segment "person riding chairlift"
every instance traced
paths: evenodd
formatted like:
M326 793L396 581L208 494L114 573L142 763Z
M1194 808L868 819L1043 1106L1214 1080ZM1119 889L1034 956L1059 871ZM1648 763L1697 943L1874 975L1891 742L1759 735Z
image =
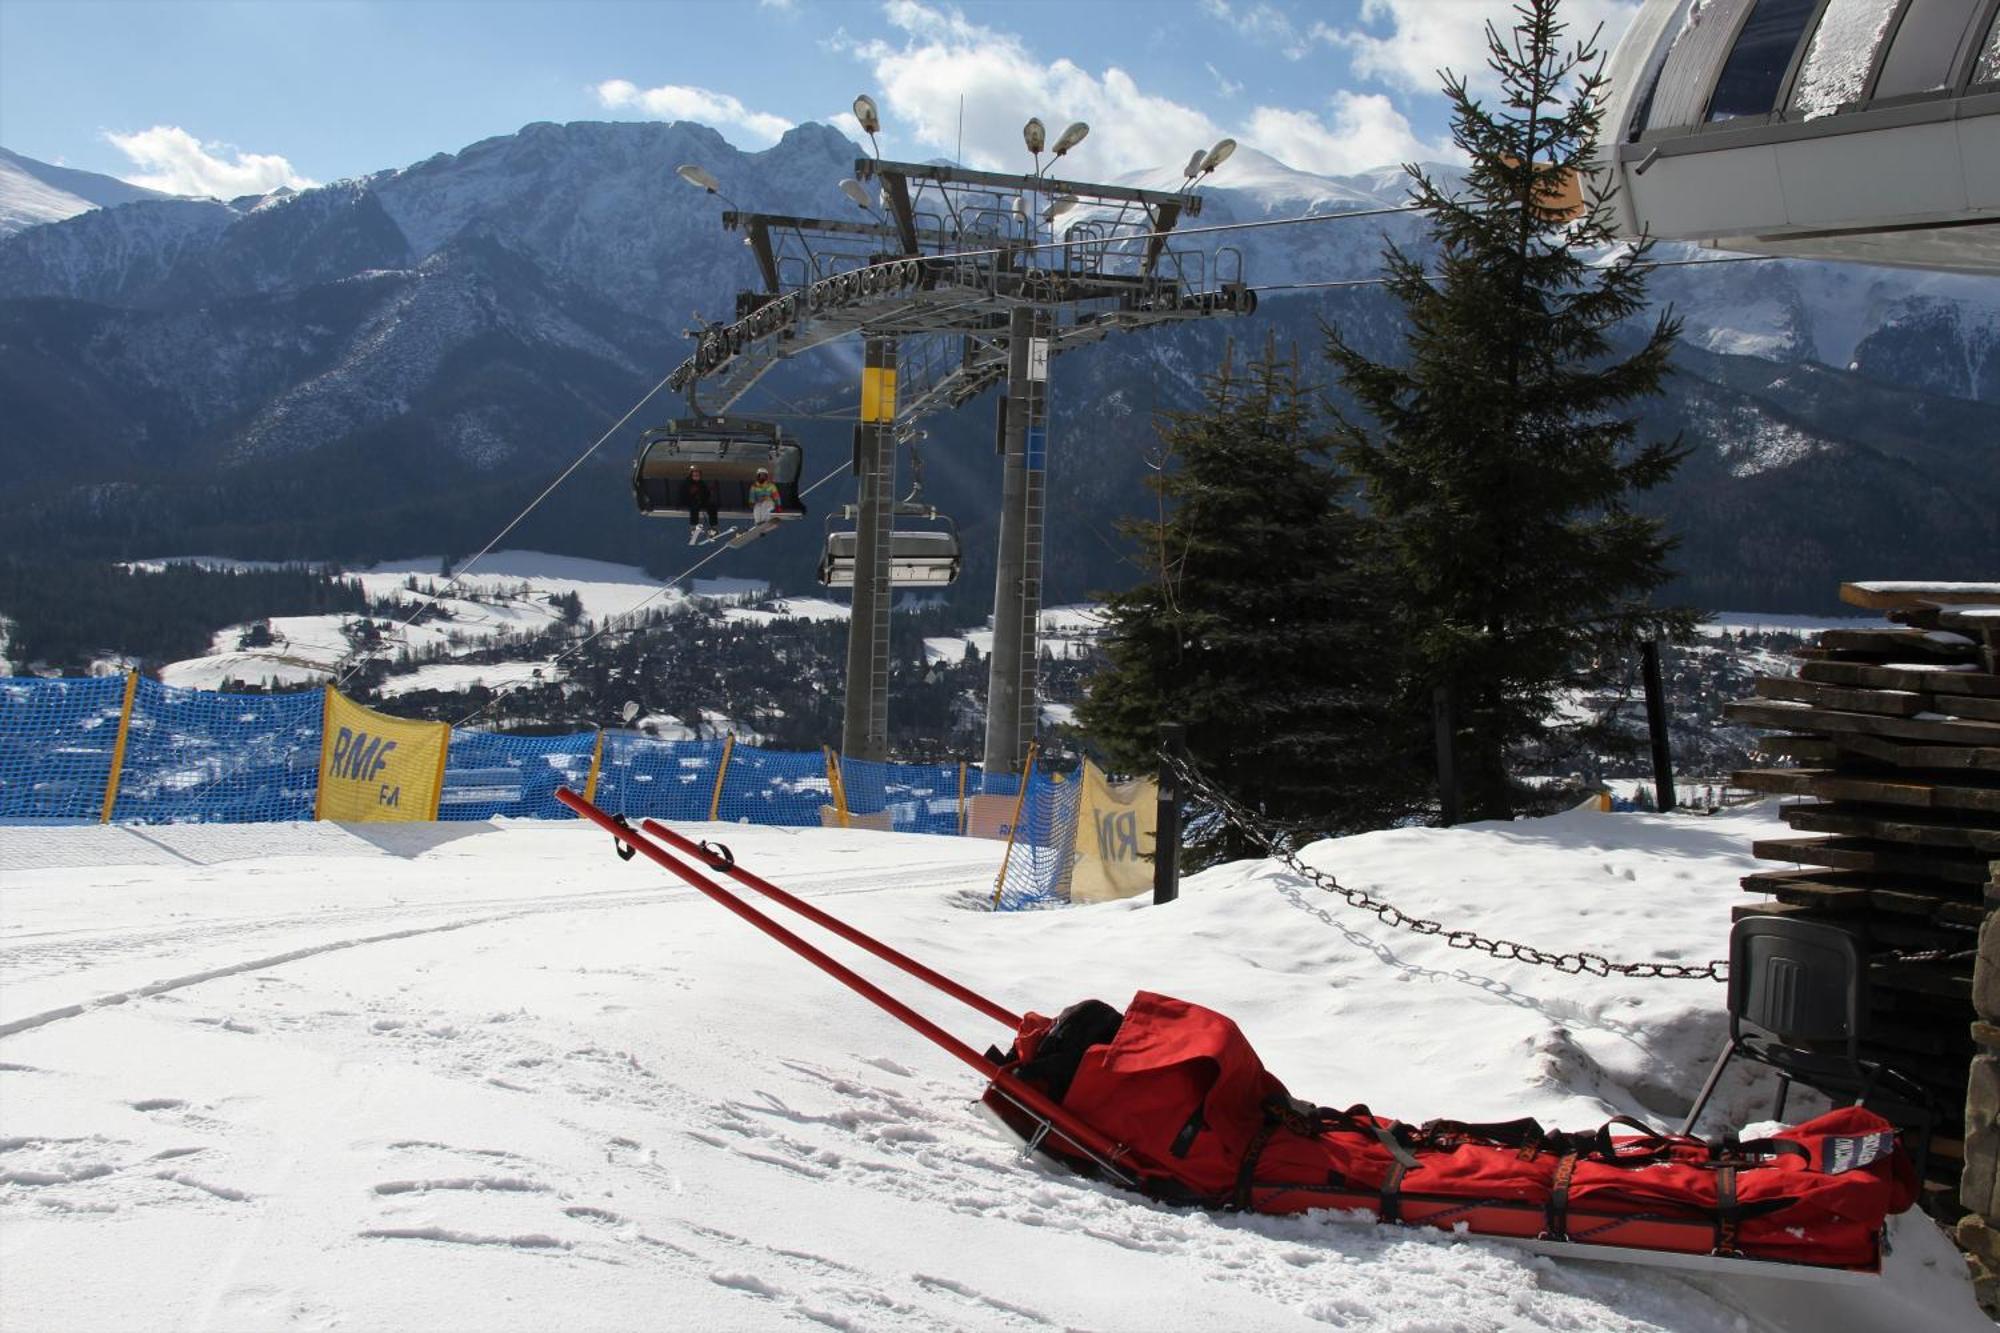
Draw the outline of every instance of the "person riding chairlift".
M706 537L711 540L716 538L719 530L717 504L713 490L702 478L699 465L690 465L687 476L681 487L681 503L688 510L690 526L689 545L697 544L702 538L701 516L705 511L707 522Z
M754 483L749 489L748 495L753 511L753 522L759 526L767 522L780 507L780 490L771 479L767 468L758 468Z

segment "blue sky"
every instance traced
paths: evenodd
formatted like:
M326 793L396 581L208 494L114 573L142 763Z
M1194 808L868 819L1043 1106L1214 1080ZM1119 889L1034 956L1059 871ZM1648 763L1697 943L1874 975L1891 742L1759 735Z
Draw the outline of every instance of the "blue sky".
M184 193L237 194L394 168L541 120L688 118L713 124L741 148L761 148L801 120L831 122L859 137L847 110L856 92L870 91L882 106L888 156L954 156L964 96L964 160L994 167L1017 161L1021 121L1037 113L1056 131L1073 118L1091 121L1094 133L1070 160L1076 175L1107 174L1183 161L1191 148L1228 133L1302 169L1336 173L1445 153L1446 128L1435 68L1480 69L1482 20L1507 14L1491 0L1342 0L1338 3L1228 0L1029 0L951 5L934 0L573 0L569 4L517 0L250 0L246 2L7 0L0 4L0 144L26 155ZM1572 28L1619 32L1634 6L1615 0L1569 0Z

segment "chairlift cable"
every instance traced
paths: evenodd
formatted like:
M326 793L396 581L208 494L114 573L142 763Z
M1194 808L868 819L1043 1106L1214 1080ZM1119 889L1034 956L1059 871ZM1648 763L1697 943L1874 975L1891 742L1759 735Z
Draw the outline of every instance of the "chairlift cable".
M587 636L574 642L569 647L546 663L547 669L552 669L600 637L618 628L621 622L628 620L681 582L689 578L731 548L725 543L719 545L694 564L666 580L639 602L607 619L602 626ZM800 496L808 495L850 468L848 463L841 463L801 491ZM452 724L454 728L461 727L482 715L504 696L497 692L487 703Z
M406 631L463 578L466 572L511 532L540 504L665 387L671 377L671 373L661 379L593 443L576 458L537 496L512 519L471 558L460 563L443 586L434 590L422 604L392 632ZM339 688L368 660L363 656L351 664L334 681L335 689Z

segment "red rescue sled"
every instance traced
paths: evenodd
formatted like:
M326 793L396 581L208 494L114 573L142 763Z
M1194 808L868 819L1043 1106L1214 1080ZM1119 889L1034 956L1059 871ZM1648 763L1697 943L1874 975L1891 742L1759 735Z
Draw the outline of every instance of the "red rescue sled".
M1795 1278L1865 1280L1880 1269L1886 1219L1915 1202L1916 1175L1891 1123L1861 1107L1843 1107L1762 1141L1664 1135L1625 1119L1583 1134L1549 1130L1534 1122L1405 1124L1356 1106L1341 1111L1298 1101L1266 1069L1232 1020L1197 1005L1142 991L1123 1012L1092 999L1053 1018L1011 1012L736 865L727 849L693 841L650 819L635 829L566 789L557 798L617 838L621 856L642 853L974 1068L988 1081L983 1102L1034 1151L1166 1203L1277 1214L1333 1209L1526 1244L1543 1252L1673 1267L1744 1270ZM976 1010L1014 1032L1010 1049L980 1052L729 892L703 870L718 871Z

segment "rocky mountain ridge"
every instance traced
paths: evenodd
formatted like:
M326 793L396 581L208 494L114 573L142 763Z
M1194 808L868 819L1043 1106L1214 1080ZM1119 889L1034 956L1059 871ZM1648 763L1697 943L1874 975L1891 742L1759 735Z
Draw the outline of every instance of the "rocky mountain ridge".
M0 506L0 546L19 551L119 557L195 549L247 556L366 558L476 547L686 354L682 333L699 316L725 317L754 275L739 238L718 225L719 203L674 178L676 164L699 161L745 209L842 216L853 210L834 189L861 151L828 126L801 125L763 153L742 153L704 125L648 123L537 125L403 168L300 192L231 201L145 200L97 209L0 238L0 412L12 423L0 455L17 483ZM1945 576L2000 549L1992 515L2000 509L2000 283L1956 276L1784 262L1659 270L1653 289L1688 321L1680 373L1652 420L1704 447L1659 503L1690 536L1688 595L1719 605L1811 608L1850 566L1788 581L1786 565L1852 558L1867 576ZM1373 275L1385 234L1420 244L1418 220L1390 215L1247 231L1234 240L1247 281L1269 289L1258 317L1112 341L1062 359L1055 380L1056 499L1051 514L1053 595L1072 598L1126 579L1112 520L1145 507L1143 458L1157 411L1188 406L1228 340L1243 348L1273 335L1311 357L1324 318L1393 351L1399 322L1379 289L1282 290ZM662 528L635 521L622 472L638 428L683 409L658 397L531 519L521 537L539 548L675 568ZM1336 179L1296 172L1245 146L1206 190L1201 224L1378 209L1401 201L1401 176L1388 171ZM974 610L990 595L990 521L998 489L988 406L978 404L929 424L926 494L960 514L971 560L958 594ZM848 447L839 410L852 395L851 347L785 365L740 406L798 419L811 477L837 472ZM816 556L788 538L744 551L744 572L800 583ZM1707 532L1715 512L1738 514L1755 494L1750 531L1770 533L1769 552L1733 533L1726 561ZM1931 513L1924 530L1883 541L1872 513ZM822 511L848 498L838 477L813 502ZM1911 422L1944 434L1911 442Z

